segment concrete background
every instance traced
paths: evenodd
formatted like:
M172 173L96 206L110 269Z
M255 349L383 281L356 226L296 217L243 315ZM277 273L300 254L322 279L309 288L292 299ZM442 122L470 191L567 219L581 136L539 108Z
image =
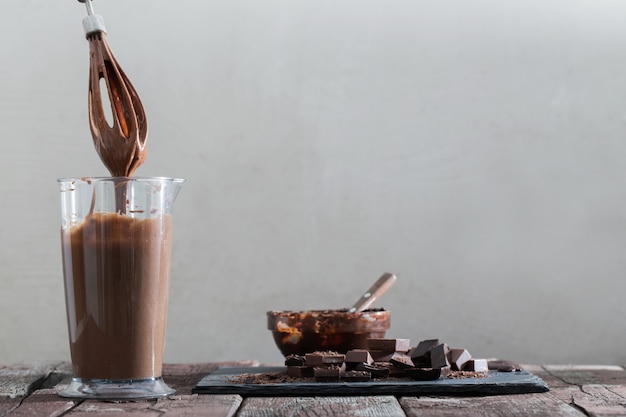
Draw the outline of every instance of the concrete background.
M136 175L178 176L188 179L175 208L175 235L166 358L168 362L210 361L252 358L274 362L281 360L265 326L266 309L336 308L350 305L384 270L398 274L398 282L378 304L392 311L391 336L418 340L437 337L478 357L499 357L534 363L626 363L625 303L626 217L626 1L592 0L297 1L95 0L94 7L107 23L110 45L143 99L150 123L149 157ZM94 150L87 124L88 45L80 27L86 8L75 1L8 0L0 5L0 238L0 363L69 358L60 259L57 177L108 175Z

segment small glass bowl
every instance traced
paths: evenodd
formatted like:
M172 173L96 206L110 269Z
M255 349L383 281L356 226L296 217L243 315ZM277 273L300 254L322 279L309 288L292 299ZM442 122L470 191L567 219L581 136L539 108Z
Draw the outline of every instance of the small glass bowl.
M352 349L367 349L367 338L384 338L386 333L390 326L390 312L384 309L372 309L359 312L350 312L346 309L334 310L282 311L267 311L267 327L272 332L275 343L285 357L292 354L302 355L317 351L335 351L344 353Z

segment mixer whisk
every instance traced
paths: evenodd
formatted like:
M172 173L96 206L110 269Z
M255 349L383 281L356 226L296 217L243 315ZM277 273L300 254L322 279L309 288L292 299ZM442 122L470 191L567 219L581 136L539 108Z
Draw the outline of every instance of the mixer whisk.
M148 126L144 109L138 94L116 59L107 42L105 25L102 17L94 13L92 0L77 0L87 6L87 16L82 20L90 51L90 65L88 107L90 126L95 148L101 159L113 177L129 177L144 162L146 155L146 142L148 131ZM113 120L108 122L104 107L101 86L102 79L105 83Z

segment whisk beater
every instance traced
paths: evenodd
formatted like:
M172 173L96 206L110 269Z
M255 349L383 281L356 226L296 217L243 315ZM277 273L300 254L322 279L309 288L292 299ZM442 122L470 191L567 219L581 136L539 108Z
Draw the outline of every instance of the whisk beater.
M94 13L92 0L77 0L86 5L88 15L82 20L90 51L90 65L88 107L90 126L95 148L102 161L113 177L129 177L142 164L146 157L146 142L148 131L148 125L144 109L138 94L111 51L106 38L106 30L103 18ZM101 80L105 81L112 114L112 126L107 120L102 98Z

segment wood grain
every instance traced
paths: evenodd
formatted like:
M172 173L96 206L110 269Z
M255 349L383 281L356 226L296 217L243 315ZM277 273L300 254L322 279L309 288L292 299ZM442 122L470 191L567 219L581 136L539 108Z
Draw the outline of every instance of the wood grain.
M351 416L374 417L378 416L393 417L404 417L405 415L396 398L392 396L368 396L364 397L284 397L270 398L250 397L245 399L236 417L259 416L277 417L286 416L292 417L307 416L321 417L326 416Z
M591 384L626 385L626 370L619 366L581 365L561 365L557 366L551 365L547 365L543 367L548 373L568 384L577 385L581 386Z
M399 400L405 412L407 417L430 416L434 417L457 416L472 417L476 416L487 417L540 416L563 417L585 417L585 414L548 394L526 394L517 395L482 397L470 397L464 398L454 397L404 397Z
M42 386L47 377L59 367L63 363L38 363L20 364L9 366L0 366L0 397L3 396L14 398L22 397L26 396L36 389Z
M124 402L84 401L69 413L67 415L73 417L92 417L96 415L116 415L150 417L151 416L184 417L230 417L234 416L242 401L240 396L208 396L188 395L178 396L174 395L164 399Z
M113 416L118 416L122 415L131 417L135 416L140 417L157 417L163 415L160 411L152 408L157 400L130 402L105 402L88 400L81 403L66 415L73 417L92 417L100 415Z
M10 413L10 417L30 417L34 416L47 417L55 417L60 416L75 407L77 403L70 399L58 397L58 389L38 389L26 398Z
M66 363L31 367L26 366L5 368L5 375L0 377L0 381L12 392L33 391L33 384L28 381L46 375L37 385L41 386L25 398L19 397L0 397L0 416L23 417L37 416L54 417L63 415L76 416L110 415L139 416L191 416L230 417L234 415L242 401L241 397L234 395L211 396L186 395L200 378L222 364L209 363L201 364L172 364L164 366L164 379L181 394L157 400L150 400L123 402L116 402L69 400L58 396L58 392L65 388L71 379L70 368ZM229 362L230 365L253 365L255 361ZM16 375L29 376L17 379Z
M408 396L398 399L390 395L373 396L275 397L249 397L244 399L238 395L194 395L188 394L196 381L219 366L251 366L255 361L242 362L165 365L163 378L180 392L176 395L161 399L118 402L68 400L57 395L71 379L68 365L64 363L0 366L0 386L3 390L0 396L0 417L44 416L44 417L105 415L110 416L172 417L185 416L233 417L258 416L317 416L364 416L368 417L385 416L470 416L504 417L513 416L595 417L626 416L626 371L623 367L566 365L552 366L523 365L523 368L542 378L550 388L550 392L517 395L479 396Z
M163 369L163 377L166 383L171 387L176 390L176 393L180 395L191 394L192 388L205 376L219 367L226 366L259 366L257 361L252 360L250 361L236 361L219 363L183 364L164 364Z
M153 408L161 412L167 417L197 416L216 417L230 417L234 416L242 402L242 398L237 395L211 395L207 396L191 395L185 395L183 396L172 396L166 399L159 400Z
M0 417L6 416L10 412L15 409L20 405L21 399L17 398L11 398L7 396L0 396ZM2 378L0 375L0 381Z
M552 365L543 367L545 372L543 377L551 388L550 394L575 408L584 411L588 415L596 417L626 415L626 372L622 367L616 366L586 365Z
M572 395L572 404L585 411L588 415L596 417L613 416L626 416L626 398L612 390L610 386L598 385L582 385L581 391Z

